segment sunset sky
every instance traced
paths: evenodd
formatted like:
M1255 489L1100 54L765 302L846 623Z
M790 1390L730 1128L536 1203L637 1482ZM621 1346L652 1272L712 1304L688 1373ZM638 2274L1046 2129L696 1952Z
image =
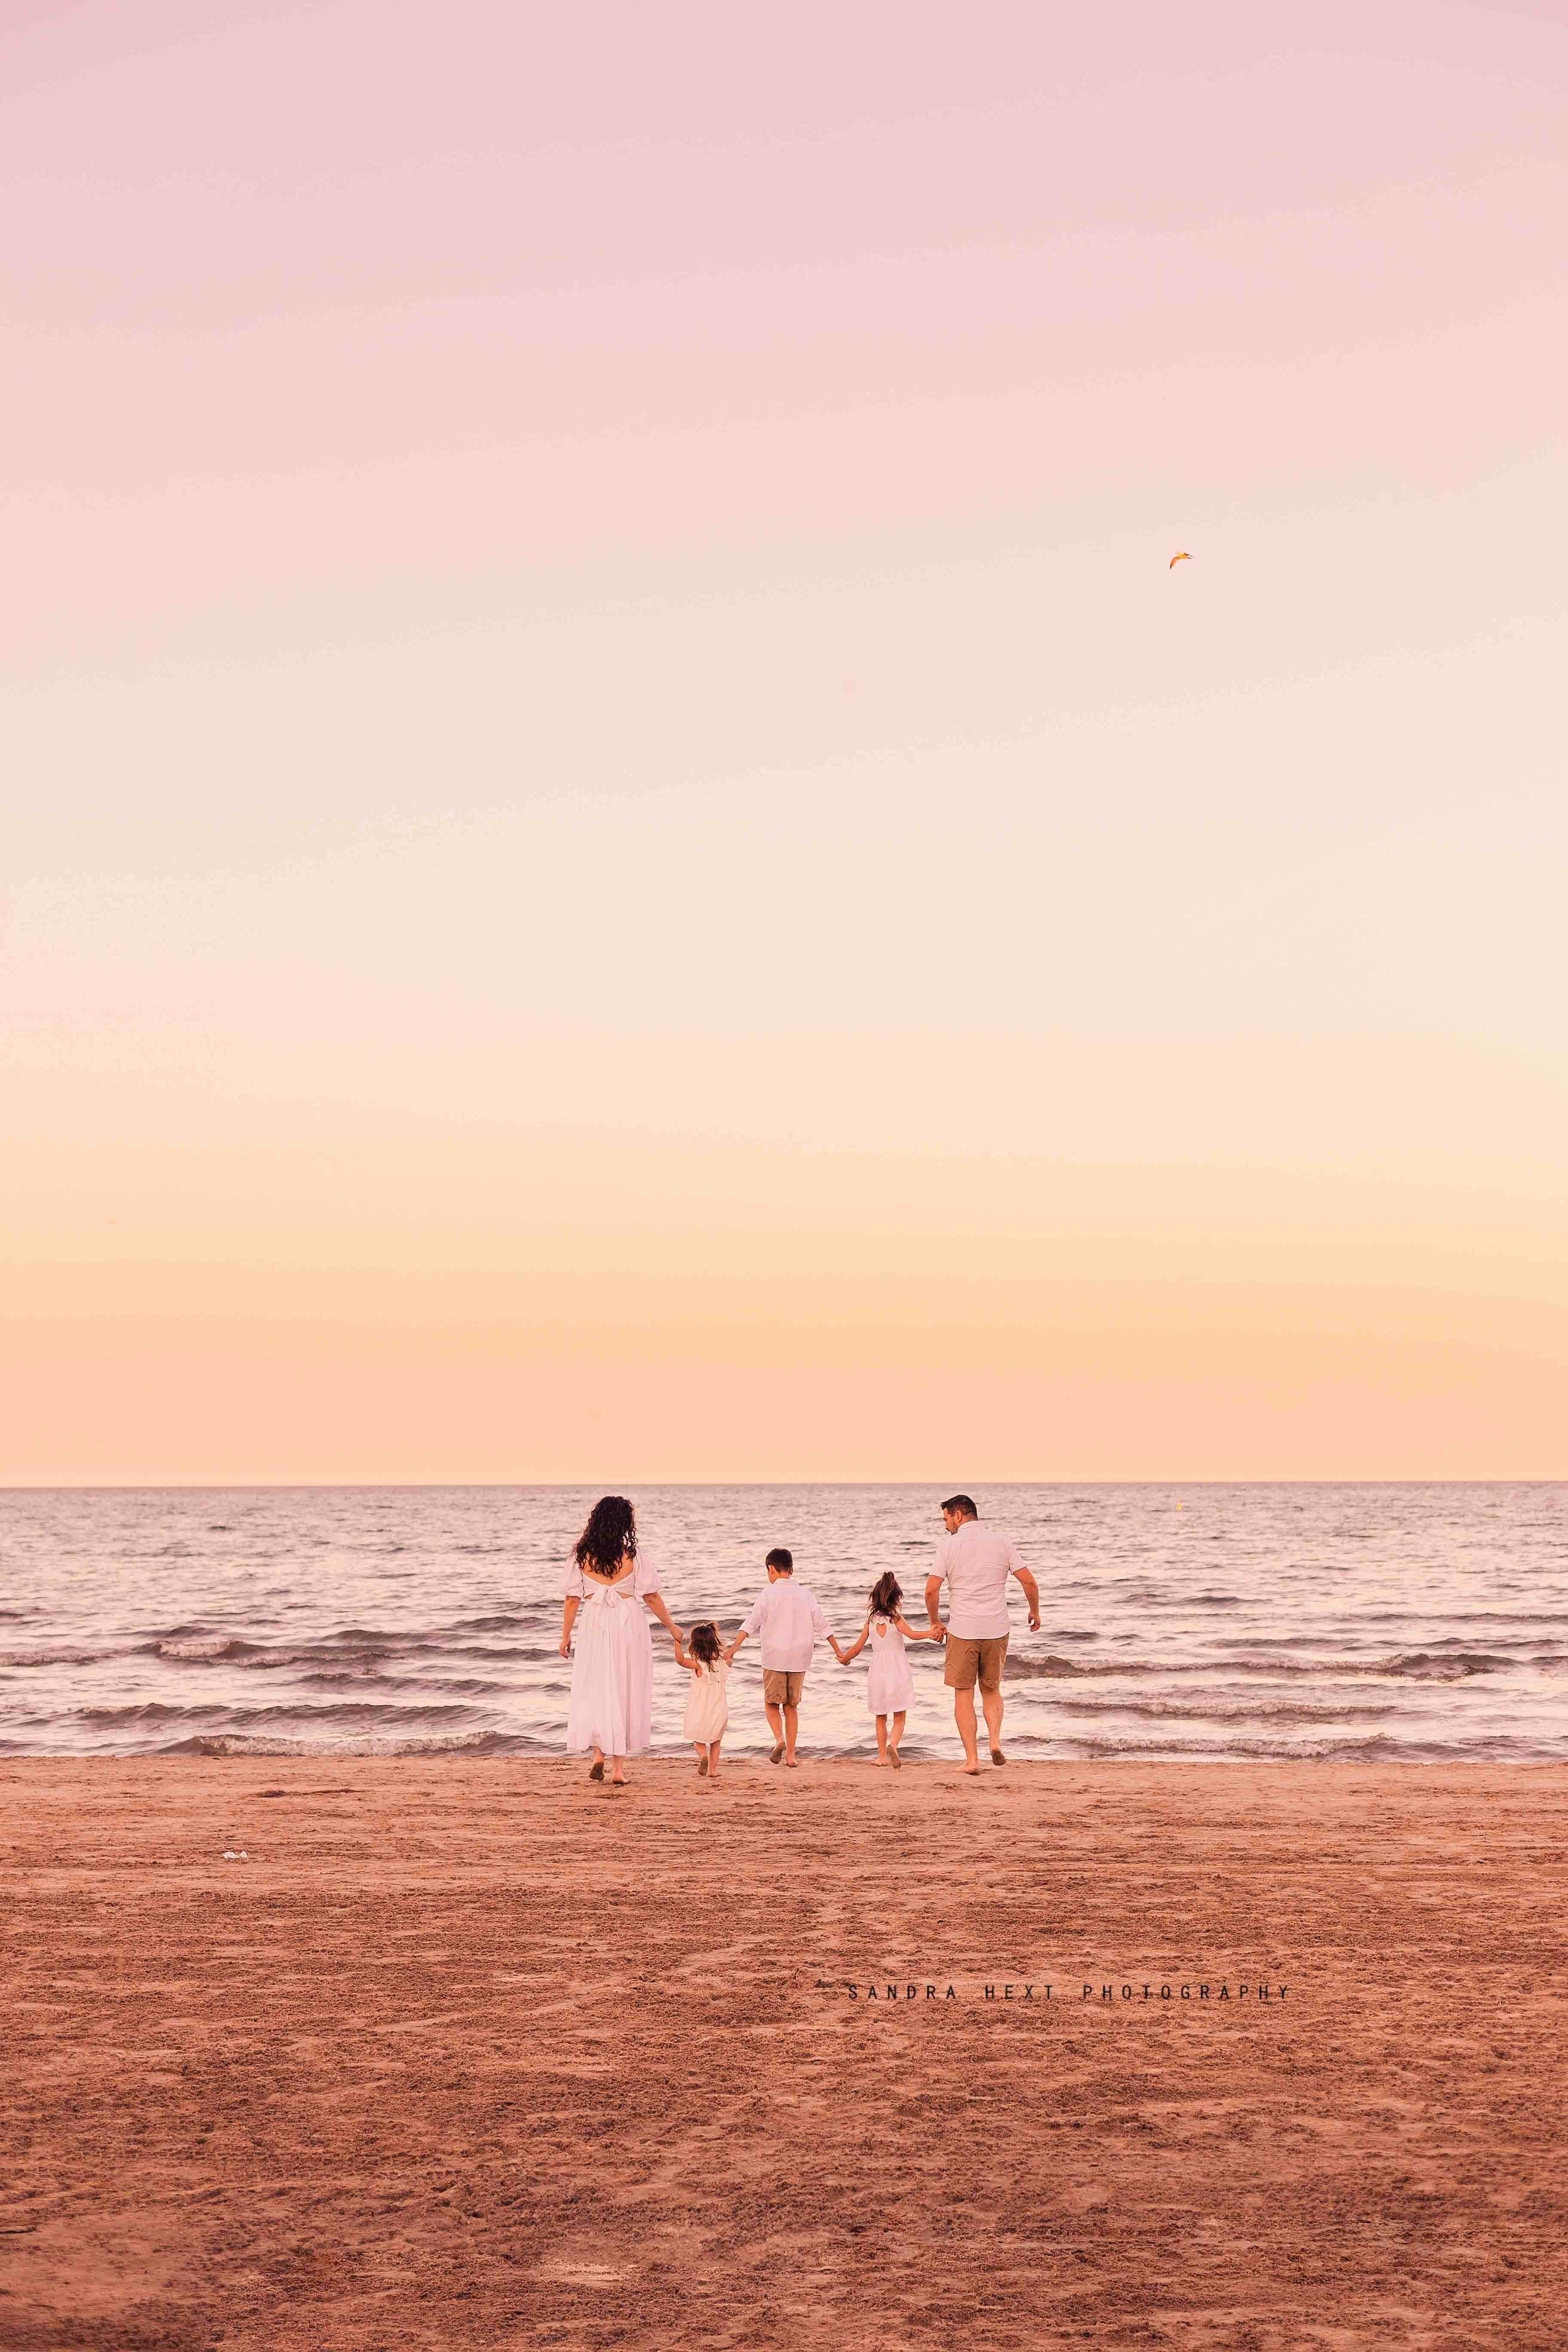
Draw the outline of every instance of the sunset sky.
M0 17L0 322L5 389L0 719L0 1483L350 1480L1568 1475L1568 12L1559 4L1023 5L543 5L11 0Z

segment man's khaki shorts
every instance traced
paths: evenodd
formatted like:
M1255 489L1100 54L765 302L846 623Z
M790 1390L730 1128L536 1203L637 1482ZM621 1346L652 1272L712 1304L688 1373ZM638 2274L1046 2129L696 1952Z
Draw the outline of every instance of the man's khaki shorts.
M775 1669L763 1669L763 1700L768 1704L799 1707L805 1675L805 1670L795 1671Z
M983 1693L999 1690L1003 1664L1008 1646L1008 1635L985 1638L957 1637L950 1633L945 1644L944 1684L953 1689L973 1690L977 1679Z

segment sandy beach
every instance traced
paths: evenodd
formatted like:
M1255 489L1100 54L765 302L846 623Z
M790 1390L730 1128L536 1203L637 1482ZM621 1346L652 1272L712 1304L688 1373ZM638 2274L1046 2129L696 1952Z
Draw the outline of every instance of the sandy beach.
M1549 2347L1564 2341L1567 1771L1556 1769L1031 1765L965 1782L949 1767L737 1766L711 1790L683 1764L641 1761L626 1793L591 1790L567 1763L174 1759L0 1766L0 1923L6 2037L0 2113L0 2346L109 2347L712 2345L1016 2345Z

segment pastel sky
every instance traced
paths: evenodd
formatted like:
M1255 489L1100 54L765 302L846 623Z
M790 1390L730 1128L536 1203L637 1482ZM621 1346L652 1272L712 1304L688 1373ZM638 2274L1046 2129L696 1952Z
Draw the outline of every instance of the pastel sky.
M1110 0L1097 9L890 0L666 5L10 0L0 16L0 1482L750 1478L1568 1476L1568 9L1432 0Z

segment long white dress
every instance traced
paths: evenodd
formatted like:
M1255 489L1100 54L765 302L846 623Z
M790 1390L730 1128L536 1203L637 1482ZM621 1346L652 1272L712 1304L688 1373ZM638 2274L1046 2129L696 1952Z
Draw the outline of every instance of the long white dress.
M568 1752L584 1752L596 1747L609 1756L642 1753L649 1747L653 1649L650 1622L641 1595L658 1590L658 1570L639 1555L632 1568L612 1583L584 1573L573 1560L568 1568L564 1591L584 1602L575 1622L566 1745Z
M906 1652L904 1634L891 1620L874 1614L869 1621L868 1643L870 1664L868 1680L868 1707L873 1716L889 1716L906 1711L914 1698L914 1686Z

